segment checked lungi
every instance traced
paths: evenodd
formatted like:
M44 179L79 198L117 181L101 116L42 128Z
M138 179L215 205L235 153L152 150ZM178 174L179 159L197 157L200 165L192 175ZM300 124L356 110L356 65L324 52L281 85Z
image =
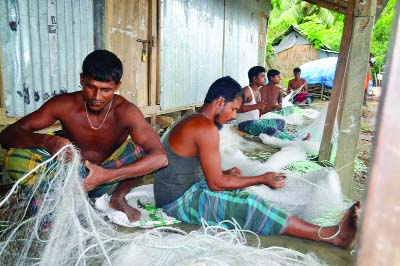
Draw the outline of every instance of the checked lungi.
M51 156L46 150L40 149L19 149L11 148L7 153L5 157L5 168L11 178L17 180L33 169L39 164L49 159ZM48 186L47 184L54 175L49 169L55 166L57 162L54 160L45 167L39 168L40 173L34 172L20 184L24 193L27 198L32 198L30 205L33 211L41 204L42 194L47 190ZM108 158L100 165L104 168L111 169L115 169L131 163L135 161L144 155L144 151L143 148L136 144L130 139L125 142ZM94 198L113 191L120 181L115 181L110 183L104 184L96 188L88 193L89 197ZM44 178L48 180L41 183L34 193L32 189L37 182L41 173L45 173L47 171L49 174ZM88 175L88 169L82 166L81 173L81 177L84 178Z
M201 181L196 183L181 196L177 200L162 207L168 215L190 224L201 224L202 218L210 225L216 225L220 222L226 220L235 220L243 229L252 231L258 234L269 235L281 234L285 231L290 215L285 211L275 207L268 202L256 195L238 190L232 191L211 191L208 187L206 181ZM223 225L229 227L228 223Z

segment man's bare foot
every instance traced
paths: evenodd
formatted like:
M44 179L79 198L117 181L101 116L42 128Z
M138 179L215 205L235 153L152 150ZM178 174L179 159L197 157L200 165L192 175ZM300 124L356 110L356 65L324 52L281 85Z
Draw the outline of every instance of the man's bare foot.
M140 211L130 206L127 202L125 198L126 197L116 197L112 196L109 203L109 206L113 209L123 212L127 215L128 219L131 223L139 220L141 215Z
M303 138L303 141L307 141L311 140L311 135L309 132L305 138Z
M354 243L356 235L357 227L358 213L361 206L360 200L354 204L352 206L345 214L342 219L340 223L340 228L339 226L340 231L338 235L332 239L327 241L332 244L343 249L348 249L352 247ZM333 235L338 229L338 225L333 227L328 227L323 230L327 230L323 234L321 233L322 236L326 236Z

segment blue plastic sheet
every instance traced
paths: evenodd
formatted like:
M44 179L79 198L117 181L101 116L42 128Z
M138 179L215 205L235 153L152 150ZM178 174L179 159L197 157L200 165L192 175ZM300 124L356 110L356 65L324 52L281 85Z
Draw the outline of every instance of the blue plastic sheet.
M301 77L305 79L309 85L316 84L324 84L324 86L331 88L333 87L333 82L335 74L337 61L337 57L329 57L327 58L319 59L314 61L308 62L304 64L300 67L301 69Z

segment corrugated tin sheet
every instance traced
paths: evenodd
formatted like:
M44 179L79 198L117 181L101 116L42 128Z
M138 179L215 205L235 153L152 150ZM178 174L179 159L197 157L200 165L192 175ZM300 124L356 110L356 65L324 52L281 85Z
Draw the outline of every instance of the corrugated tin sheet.
M258 56L259 48L260 16L266 13L269 8L267 4L267 0L226 0L225 30L224 55L224 65L223 74L231 76L239 82L243 87L249 83L248 78L248 70L259 63Z
M248 84L247 72L250 67L257 65L258 59L259 17L260 13L268 11L267 0L224 0L170 0L161 2L161 56L160 60L161 72L161 88L160 102L162 110L202 102L209 87L213 81L224 75L229 75L236 79L243 85Z
M42 105L44 101L57 94L79 90L79 75L84 57L94 49L93 32L93 0L39 0L35 1L19 0L1 0L0 5L0 33L3 81L6 104L7 114L12 117L22 116L35 110Z
M200 0L169 0L161 2L161 23L160 32L161 36L160 59L160 104L162 109L166 109L188 105L202 101L212 81L222 76L223 21L224 15L224 1Z

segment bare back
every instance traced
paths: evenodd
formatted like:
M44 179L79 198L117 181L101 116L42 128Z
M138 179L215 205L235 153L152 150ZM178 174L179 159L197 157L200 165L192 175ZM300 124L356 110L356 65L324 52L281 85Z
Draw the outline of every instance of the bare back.
M261 88L260 92L261 94L261 100L266 104L269 106L278 105L282 103L282 89L279 87L271 83L269 83Z

